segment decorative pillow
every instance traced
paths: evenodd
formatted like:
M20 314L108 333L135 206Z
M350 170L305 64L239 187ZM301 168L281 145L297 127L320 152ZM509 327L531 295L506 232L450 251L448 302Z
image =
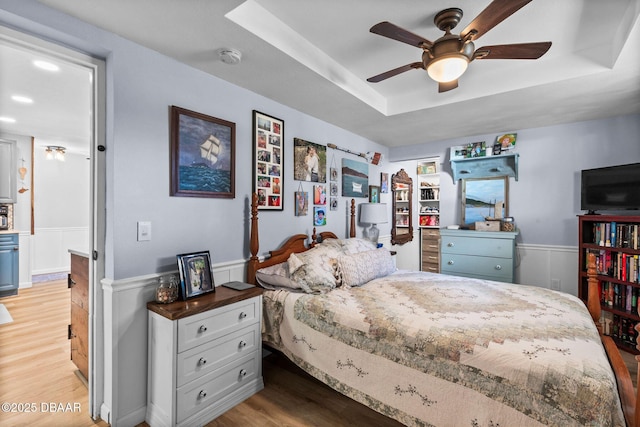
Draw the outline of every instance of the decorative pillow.
M377 245L367 239L359 238L341 239L342 245L342 251L347 254L354 254L367 251L375 250Z
M256 271L256 278L258 282L262 287L272 290L280 288L285 288L298 290L302 288L294 281L290 277L288 264L286 261L269 267L263 268Z
M339 253L334 247L318 245L314 248L302 253L295 254L291 254L288 261L290 276L301 288L310 293L325 292L334 288L338 285L337 276L337 257Z
M388 275L396 270L390 253L387 249L382 248L353 254L346 254L339 257L338 262L342 277L342 282L343 286L352 287L360 286L376 278Z

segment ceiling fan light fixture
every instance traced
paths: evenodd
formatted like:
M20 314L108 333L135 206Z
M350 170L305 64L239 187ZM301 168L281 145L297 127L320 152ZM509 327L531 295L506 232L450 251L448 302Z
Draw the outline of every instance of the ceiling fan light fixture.
M432 79L439 83L444 83L456 80L465 72L468 66L469 62L468 58L462 54L455 54L453 55L437 58L430 62L427 67L427 73Z

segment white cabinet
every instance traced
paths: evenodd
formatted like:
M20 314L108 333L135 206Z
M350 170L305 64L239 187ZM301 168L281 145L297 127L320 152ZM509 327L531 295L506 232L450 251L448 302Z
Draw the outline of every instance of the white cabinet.
M424 159L417 162L418 205L419 209L419 224L420 228L439 228L440 224L440 209L439 205L440 197L440 187L439 158Z
M240 292L219 286L214 293L186 301L179 301L169 304L149 303L149 327L147 411L146 421L151 427L162 426L202 426L263 388L261 340L262 292L259 287Z
M16 141L0 139L0 203L15 203L17 198L17 183L16 172L17 154Z

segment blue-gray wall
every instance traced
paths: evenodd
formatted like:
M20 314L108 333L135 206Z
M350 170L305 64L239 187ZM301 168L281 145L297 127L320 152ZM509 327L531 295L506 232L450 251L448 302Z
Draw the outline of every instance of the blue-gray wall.
M505 126L502 133L517 132L516 150L519 154L519 180L509 179L509 214L514 217L521 234L517 241L528 244L577 246L577 215L584 213L580 209L580 171L584 169L640 162L640 115L625 116L532 129L511 129ZM394 148L390 150L390 160L416 159L428 156L441 156L445 177L441 179L441 225L459 224L461 217L461 186L453 183L449 161L449 147L479 141L493 142L498 134L489 134L420 145Z

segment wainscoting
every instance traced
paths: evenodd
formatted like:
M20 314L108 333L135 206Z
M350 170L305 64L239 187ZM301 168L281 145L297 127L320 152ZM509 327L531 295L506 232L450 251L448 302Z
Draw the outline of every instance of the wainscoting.
M530 285L557 290L576 296L578 295L578 247L552 246L518 244L516 248L517 252L516 283Z

